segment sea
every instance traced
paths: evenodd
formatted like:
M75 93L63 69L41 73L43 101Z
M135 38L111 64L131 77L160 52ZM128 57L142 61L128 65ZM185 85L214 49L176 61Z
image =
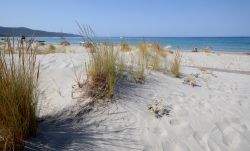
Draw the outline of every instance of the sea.
M168 46L172 46L173 50L178 48L184 51L191 51L195 48L201 49L210 47L213 51L240 52L250 52L250 37L92 37L92 40L99 43L108 43L119 44L122 42L126 42L131 45L137 45L144 42L154 43L158 43L163 47ZM36 37L35 40L58 43L64 40L68 41L72 44L80 44L80 42L86 40L82 37Z

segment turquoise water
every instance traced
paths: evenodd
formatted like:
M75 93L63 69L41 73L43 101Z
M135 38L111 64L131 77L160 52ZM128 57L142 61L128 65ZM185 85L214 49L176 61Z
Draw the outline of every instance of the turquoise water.
M118 37L96 37L92 39L97 42L111 42L117 44L123 42L121 41L125 41L127 42L131 45L136 45L142 42L158 42L162 46L170 45L174 48L180 47L183 50L193 50L194 46L200 49L207 47L211 47L214 51L219 51L240 52L250 52L250 37L192 37L140 37L122 37L124 38ZM63 38L57 37L37 37L36 40L43 40L49 42L61 42ZM79 43L84 40L80 37L65 37L70 43L75 44L79 44Z

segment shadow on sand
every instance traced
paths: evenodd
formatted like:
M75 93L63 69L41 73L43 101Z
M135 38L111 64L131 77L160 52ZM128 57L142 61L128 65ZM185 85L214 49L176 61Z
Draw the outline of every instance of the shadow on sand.
M95 111L93 110L86 112L85 113L85 109L81 110L82 109L69 110L65 110L62 112L53 116L45 117L40 122L38 129L37 136L30 140L26 141L26 146L25 150L66 150L84 150L88 151L97 150L116 150L120 149L125 150L141 150L138 144L138 140L134 139L137 134L135 132L135 127L133 127L131 123L121 120L122 119L128 119L123 117L128 116L125 111L120 111L115 104L110 104L110 107L100 108Z

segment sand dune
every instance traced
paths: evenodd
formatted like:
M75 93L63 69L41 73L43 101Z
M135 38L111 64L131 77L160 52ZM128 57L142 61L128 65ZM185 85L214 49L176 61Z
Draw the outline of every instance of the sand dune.
M27 143L27 149L70 150L102 150L112 151L133 150L156 151L198 151L202 150L207 151L250 151L250 76L246 74L215 71L209 70L200 70L201 67L242 71L250 71L250 56L237 54L209 53L183 53L183 58L182 77L178 78L155 71L150 71L147 76L145 84L136 84L125 80L119 81L114 99L115 103L111 103L104 107L96 107L87 113L83 113L81 103L76 99L72 99L71 93L74 82L73 64L79 68L88 58L88 54L86 50L81 50L79 47L77 53L61 53L42 55L38 57L41 62L41 74L39 90L41 91L39 103L39 116L46 119L40 123L37 136ZM160 101L170 110L169 114L157 119L155 115L148 111L148 105L156 100ZM183 78L192 74L198 74L197 81L199 86L193 88L189 85L183 84ZM198 68L189 67L187 66L193 66Z

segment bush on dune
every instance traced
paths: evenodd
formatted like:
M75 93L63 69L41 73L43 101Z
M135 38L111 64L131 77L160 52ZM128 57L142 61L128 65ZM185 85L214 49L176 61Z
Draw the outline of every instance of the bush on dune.
M37 93L36 93L39 74L39 65L37 64L35 52L32 48L32 41L22 43L18 42L15 46L14 42L8 39L7 49L1 50L0 55L0 95L0 149L5 150L21 150L24 146L24 140L36 134L37 126L36 111L37 113ZM8 49L8 53L3 53Z

